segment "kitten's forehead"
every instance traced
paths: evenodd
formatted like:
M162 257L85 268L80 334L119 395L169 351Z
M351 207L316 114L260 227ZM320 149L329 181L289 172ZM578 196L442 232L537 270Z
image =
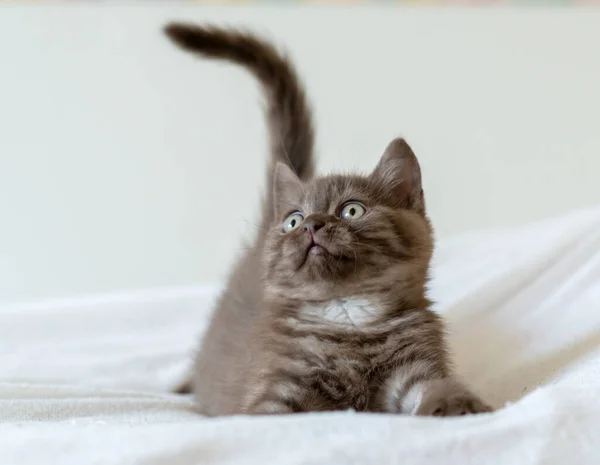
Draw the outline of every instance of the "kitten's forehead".
M367 177L353 176L330 175L321 177L315 179L306 186L303 202L303 206L313 212L327 212L334 206L342 202L346 202L351 200L366 201L372 194Z

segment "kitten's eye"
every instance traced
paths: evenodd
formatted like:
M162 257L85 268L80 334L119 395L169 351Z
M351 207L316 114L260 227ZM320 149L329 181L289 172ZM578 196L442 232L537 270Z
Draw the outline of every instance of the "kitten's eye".
M304 219L303 215L298 212L290 214L284 221L283 226L283 232L288 233L297 228L301 224Z
M340 218L347 220L352 220L357 219L363 216L366 212L365 207L361 204L357 202L350 202L345 204L342 209L340 213Z

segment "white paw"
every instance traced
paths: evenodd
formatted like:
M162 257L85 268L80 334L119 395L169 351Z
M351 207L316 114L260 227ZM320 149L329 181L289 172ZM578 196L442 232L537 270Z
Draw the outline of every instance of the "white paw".
M459 383L450 379L429 381L424 388L422 395L421 402L415 413L416 415L431 416L458 416L472 414L492 412L493 408L484 403L481 399Z

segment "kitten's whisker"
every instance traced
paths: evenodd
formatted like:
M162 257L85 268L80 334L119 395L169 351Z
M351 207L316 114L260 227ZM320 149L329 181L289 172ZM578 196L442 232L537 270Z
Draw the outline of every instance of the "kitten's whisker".
M355 245L368 248L376 252L382 257L387 259L387 258L382 251L377 248L376 247L369 244L363 243L356 241L355 240L354 245Z

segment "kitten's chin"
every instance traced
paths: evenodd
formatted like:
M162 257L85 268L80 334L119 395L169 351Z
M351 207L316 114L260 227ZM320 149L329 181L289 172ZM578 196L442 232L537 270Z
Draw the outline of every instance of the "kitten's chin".
M315 257L320 257L324 256L329 255L329 253L323 246L314 244L310 247L308 251L308 258Z
M321 281L322 282L306 282L300 285L292 286L288 286L277 284L267 284L266 289L266 293L268 300L287 301L327 301L338 297L333 286L329 283Z
M347 273L339 274L331 271L331 260L337 260L321 252L315 252L313 256L308 258L306 264L287 279L281 279L281 275L273 275L264 283L267 293L280 299L287 300L316 301L325 301L353 295L363 287Z
M309 268L317 266L322 266L323 261L329 256L331 259L331 255L327 249L321 245L313 243L307 246L302 253L302 257L297 266L297 271L298 271L304 268Z

